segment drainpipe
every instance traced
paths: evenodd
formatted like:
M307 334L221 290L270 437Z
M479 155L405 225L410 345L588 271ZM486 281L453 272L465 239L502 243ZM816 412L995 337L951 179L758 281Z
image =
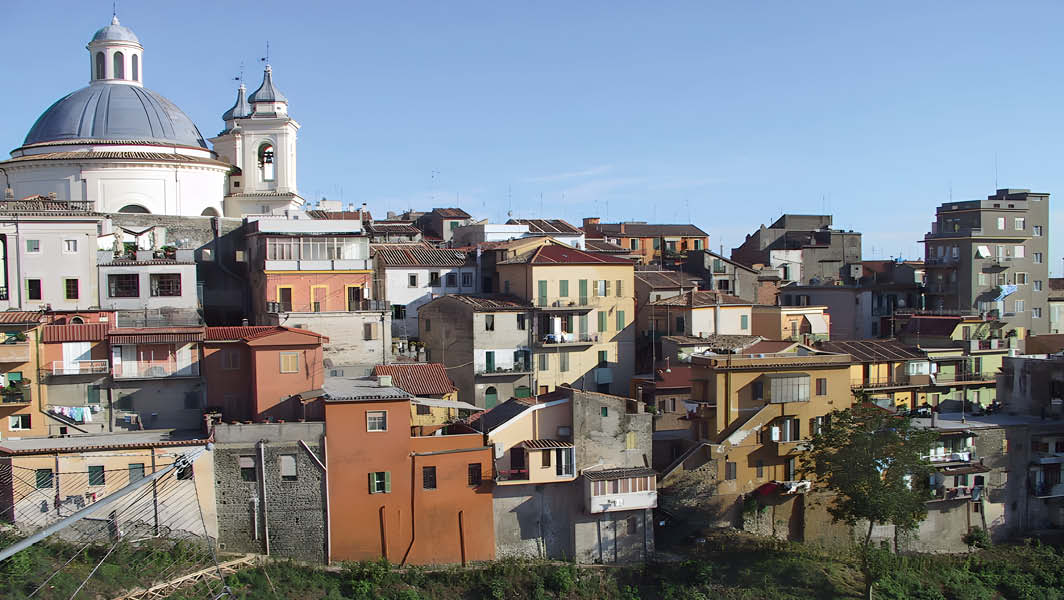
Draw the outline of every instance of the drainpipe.
M411 463L410 496L410 513L411 527L410 542L406 551L400 563L400 567L405 567L410 554L414 546L416 538L415 500L416 478L415 480L416 468L416 454L412 452L410 455Z
M264 549L265 555L270 556L269 528L265 479L265 440L260 440L257 444L259 464L258 472L261 503L262 522Z
M152 481L152 493L154 522L154 535L159 536L159 509L158 500L157 479ZM150 449L151 455L151 462L152 474L156 473L156 452L154 447Z

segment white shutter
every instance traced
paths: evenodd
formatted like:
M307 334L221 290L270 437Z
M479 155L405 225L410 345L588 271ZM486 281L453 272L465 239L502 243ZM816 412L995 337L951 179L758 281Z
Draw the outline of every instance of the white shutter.
M191 368L191 345L186 344L179 347L176 352L177 368L179 375L191 375L190 366Z

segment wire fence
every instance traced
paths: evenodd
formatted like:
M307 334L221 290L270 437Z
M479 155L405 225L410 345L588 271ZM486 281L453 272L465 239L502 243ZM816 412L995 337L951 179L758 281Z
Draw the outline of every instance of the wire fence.
M0 462L0 552L62 522L63 527L0 562L0 598L40 599L109 598L162 598L174 593L179 586L148 592L175 580L188 581L178 596L185 598L224 598L227 594L215 547L217 534L206 517L215 506L207 478L212 476L209 454L202 454L187 466L176 466L152 481L152 476L179 462L180 454L154 454L154 466L146 458L146 451L50 455L12 456ZM69 523L75 513L82 518Z

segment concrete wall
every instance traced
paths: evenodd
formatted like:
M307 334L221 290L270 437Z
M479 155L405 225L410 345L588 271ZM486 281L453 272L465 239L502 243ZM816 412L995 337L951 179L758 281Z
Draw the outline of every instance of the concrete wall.
M5 241L3 253L6 272L2 285L7 287L7 299L0 300L0 310L19 308L36 311L40 305L49 304L56 310L75 310L94 306L98 303L97 283L95 271L96 257L96 239L98 218L72 219L65 221L35 221L32 217L20 220L18 227L13 223L0 223L0 233ZM27 285L28 279L40 280L41 294L40 299L29 299ZM78 298L67 299L65 285L66 279L76 279L78 283ZM67 251L65 243L68 239L75 241L77 246L76 252ZM39 249L35 252L26 252L29 239L35 241Z
M572 398L573 406L573 428L574 440L578 440L575 451L574 464L578 472L593 466L610 468L651 466L652 460L652 415L646 412L628 413L626 407L628 402L637 403L622 397L574 390ZM636 444L634 449L626 449L626 436L630 431L636 434ZM606 408L606 416L602 414L602 408Z
M299 312L264 315L265 325L282 325L288 327L301 327L328 337L330 341L323 345L323 357L334 365L364 366L369 367L392 360L391 328L390 324L391 316L390 312L359 311L361 312L337 312L325 313ZM366 340L364 324L371 323L376 326L375 338Z
M324 423L280 424L230 425L216 425L214 456L218 513L219 549L230 552L266 553L266 530L269 535L269 551L272 556L322 563L327 561L327 530L326 477L314 459L324 462L323 439ZM280 472L281 455L294 455L296 460L296 480L282 480ZM254 481L246 481L241 478L240 461L241 456L252 457L256 468ZM265 460L260 463L257 445L258 440L266 440L263 452ZM300 439L305 442L315 457L299 444Z
M136 414L145 429L170 428L184 430L198 430L202 428L202 409L205 405L206 384L201 377L148 380L113 380L111 393L113 403L118 410ZM117 420L114 425L115 430L134 429L142 429L138 424Z
M475 267L385 267L381 269L378 260L378 272L383 271L384 293L382 298L392 305L402 305L406 307L406 319L393 319L392 326L393 335L414 338L419 338L418 321L418 309L424 304L441 295L455 293L474 293L478 291L478 283ZM439 273L439 286L429 286L431 273ZM455 274L455 286L447 286L447 274ZM463 274L469 274L471 285L463 286ZM409 284L409 276L417 277L417 285L412 288Z
M156 265L152 264L139 265L135 264L125 265L101 264L99 268L99 306L105 310L132 310L173 308L195 310L200 306L197 291L196 264L182 264ZM135 297L112 297L109 292L109 276L135 273L138 277L139 296ZM180 275L180 296L156 296L152 294L151 281L152 275L175 274Z

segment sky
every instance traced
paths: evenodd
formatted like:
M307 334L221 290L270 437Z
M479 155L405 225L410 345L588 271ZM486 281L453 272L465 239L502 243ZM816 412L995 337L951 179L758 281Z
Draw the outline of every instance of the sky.
M458 205L478 218L559 217L578 225L583 217L696 224L710 234L710 248L730 252L748 233L786 213L833 214L835 227L862 231L864 258L919 257L937 205L947 201L984 198L998 188L1026 188L1051 194L1051 274L1061 276L1064 203L1064 2L773 2L497 2L202 1L162 2L119 0L118 17L144 44L144 84L182 107L207 138L222 130L221 114L233 104L242 63L249 93L260 84L267 40L276 85L288 97L290 115L299 122L298 185L303 197L366 204L378 219L388 211ZM14 150L49 104L89 82L87 41L111 19L112 2L96 0L41 2L9 0L4 4L5 86L0 139Z

